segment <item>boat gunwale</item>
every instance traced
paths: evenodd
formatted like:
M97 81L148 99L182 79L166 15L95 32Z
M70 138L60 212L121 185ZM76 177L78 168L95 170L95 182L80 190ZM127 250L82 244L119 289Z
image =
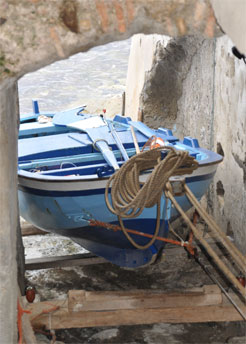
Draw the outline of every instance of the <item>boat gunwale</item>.
M36 173L24 170L25 169L18 168L18 177L23 177L34 180L57 182L62 182L87 181L85 180L92 181L108 179L114 174L111 174L104 177L100 177L96 174L86 175L81 175L77 176L73 175L69 176L56 176L41 174ZM202 152L200 153L206 154L207 158L203 160L196 160L198 163L198 169L200 168L218 164L222 162L223 160L223 156L219 155L219 154L209 150L202 148L198 148ZM105 161L105 166L109 166L106 163ZM90 168L89 164L87 168ZM20 161L20 165L22 164Z
M46 175L44 178L37 178L36 176L32 176L32 173L27 173L27 175L19 174L18 183L18 187L25 187L33 189L45 189L45 185L53 185L53 190L55 190L55 186L63 184L68 186L77 185L81 183L87 186L86 190L87 189L91 189L90 184L97 182L97 185L95 183L95 189L100 188L105 188L106 184L108 181L111 175L103 177L99 177L96 175L91 176L91 179L84 175L84 178L78 177L75 180L75 177L67 178L69 177L59 177L61 178L54 177L48 179ZM201 169L216 165L216 163L212 163L207 165L201 165L190 175L183 175L179 177L188 178L195 178L200 176L214 174L216 171L216 167L209 171L205 171L202 173ZM67 191L72 190L72 188L67 189L62 190L63 193ZM37 185L28 185L29 181L34 183ZM150 174L149 172L145 172L146 178ZM98 185L99 184L103 183L103 185ZM90 183L89 185L86 183Z

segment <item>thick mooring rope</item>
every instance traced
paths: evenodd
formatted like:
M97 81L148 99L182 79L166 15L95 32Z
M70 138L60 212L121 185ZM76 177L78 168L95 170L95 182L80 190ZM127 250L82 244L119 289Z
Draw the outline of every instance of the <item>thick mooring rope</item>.
M105 197L106 203L110 211L118 216L119 222L124 233L133 246L139 249L145 249L151 246L156 239L159 232L160 224L160 208L161 196L170 177L179 175L190 174L199 166L194 157L189 156L188 152L184 151L177 151L172 147L159 147L152 150L142 152L129 159L108 181L105 192ZM122 218L134 218L140 215L145 208L152 207L157 204L157 216L155 232L152 239L145 245L139 245L128 234L124 226ZM153 169L146 182L141 182L140 177L144 172ZM163 150L169 151L165 158L161 161L161 155ZM111 187L111 202L109 198L109 190Z

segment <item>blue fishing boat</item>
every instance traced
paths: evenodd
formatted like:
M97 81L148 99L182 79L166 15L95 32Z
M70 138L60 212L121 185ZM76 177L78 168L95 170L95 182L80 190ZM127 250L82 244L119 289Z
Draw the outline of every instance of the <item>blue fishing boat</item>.
M54 135L58 133L63 133L70 132L73 130L66 127L57 126L53 124L53 118L56 113L54 112L40 112L39 108L39 104L37 100L33 100L32 105L33 111L28 113L20 113L19 139L41 136L50 135ZM87 105L82 105L82 106L64 111L60 112L65 116L69 116L75 112L78 113L82 113L85 109Z
M198 200L203 196L212 180L218 165L222 160L221 156L211 151L201 148L197 140L187 136L182 141L175 137L170 129L160 128L156 130L151 129L141 122L134 122L130 118L117 115L114 119L106 119L102 116L95 116L84 114L79 110L75 110L69 113L58 113L53 116L52 125L57 131L51 135L32 135L19 139L18 184L19 203L20 213L23 218L37 227L49 232L67 236L89 251L108 260L113 263L123 267L134 268L148 264L154 261L165 245L163 241L155 240L148 246L149 238L134 234L130 235L141 249L132 244L122 230L115 230L122 218L114 210L113 193L114 187L110 183L122 172L126 171L129 164L134 163L136 158L140 160L146 159L147 164L144 169L139 168L140 172L139 183L130 184L130 191L142 192L151 175L156 168L147 163L151 160L146 144L151 138L155 138L155 146L161 146L152 150L158 155L156 166L169 159L169 152L186 152L191 161L192 170L187 172L186 165L182 166L178 174L183 177ZM157 235L164 238L168 237L168 223L176 219L179 215L161 190L158 204L149 204L143 209L134 209L138 217L132 217L129 209L125 211L124 228L142 232L150 236ZM176 195L176 199L185 212L192 206L185 195ZM125 204L124 195L121 194L116 202ZM164 143L165 147L157 144L158 140ZM156 221L159 216L159 225L157 230ZM137 154L139 147L144 153ZM163 176L159 175L159 179L161 184ZM153 185L153 194L157 187ZM123 184L123 194L125 189Z

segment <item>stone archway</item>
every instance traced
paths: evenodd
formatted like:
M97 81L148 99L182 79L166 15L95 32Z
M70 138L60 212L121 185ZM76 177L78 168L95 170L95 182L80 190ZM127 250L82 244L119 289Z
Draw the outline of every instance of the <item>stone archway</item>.
M209 0L191 0L187 1L179 0L168 0L162 1L148 0L56 0L47 2L43 0L28 0L18 1L13 0L0 4L0 72L7 77L13 75L18 77L26 73L37 69L59 59L65 58L77 52L85 51L94 46L104 44L111 41L125 39L136 33L156 33L172 36L192 34L199 34L209 37L221 35L221 31L216 22Z

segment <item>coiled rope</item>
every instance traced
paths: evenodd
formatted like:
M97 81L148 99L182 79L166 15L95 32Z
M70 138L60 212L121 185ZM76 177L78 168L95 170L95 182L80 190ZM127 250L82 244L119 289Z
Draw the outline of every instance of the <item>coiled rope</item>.
M134 247L144 250L151 246L158 236L160 225L160 207L162 192L166 189L166 184L171 176L175 176L187 174L191 174L198 166L198 162L185 151L176 151L173 147L160 147L150 150L142 152L130 158L115 174L110 177L105 190L105 200L108 207L111 212L118 216L118 220L125 235ZM152 239L145 245L138 245L127 232L124 226L122 218L134 218L138 216L143 212L144 208L149 208L155 205L157 205L156 227ZM151 169L154 169L148 177L146 182L141 182L139 177ZM167 156L163 159L160 158L164 150L168 152ZM111 187L111 202L109 198L109 190Z

